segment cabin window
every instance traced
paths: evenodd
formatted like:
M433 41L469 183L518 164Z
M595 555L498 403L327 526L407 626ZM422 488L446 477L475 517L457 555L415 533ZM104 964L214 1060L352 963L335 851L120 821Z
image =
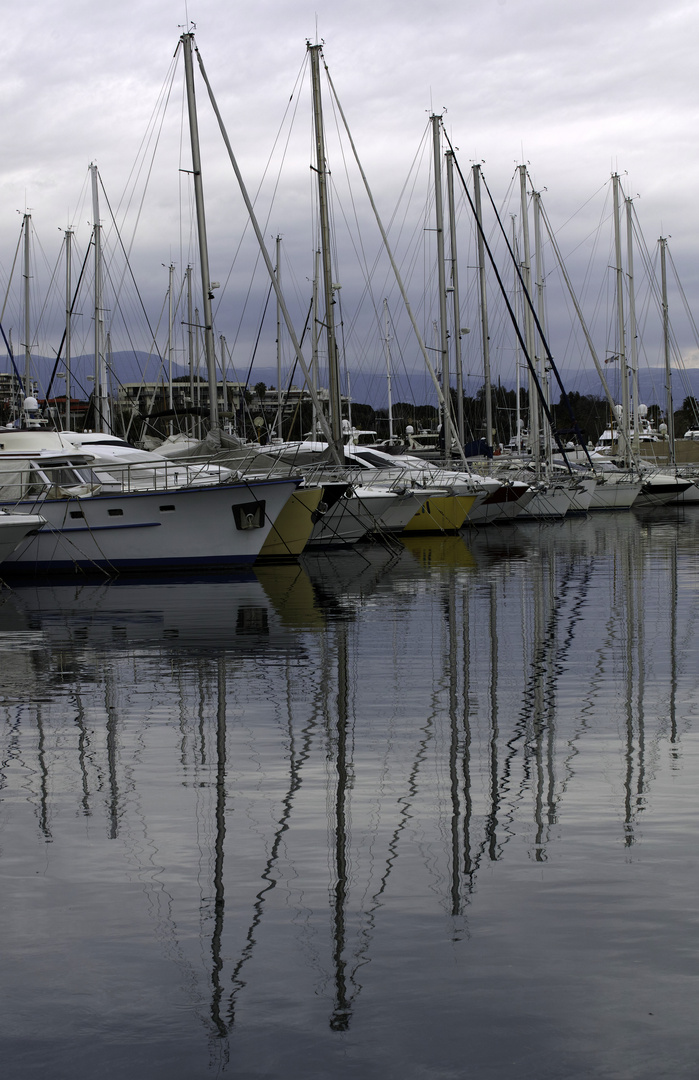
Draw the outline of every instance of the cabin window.
M83 478L77 471L71 468L53 468L47 472L53 484L59 487L64 487L79 486L85 482Z
M237 530L246 530L260 528L265 524L265 500L231 506L234 517Z
M70 514L71 519L84 519L84 513L81 511L71 511Z
M175 509L175 505L170 504L168 505L161 505L159 508L160 512L174 512L176 508Z
M390 461L388 462L378 455L363 450L364 451L356 451L356 457L362 461L366 462L373 466L380 467L392 466L394 462Z
M26 494L27 497L36 496L41 494L46 490L47 484L47 479L38 471L32 469L29 470Z
M108 515L113 517L118 516L123 516L123 509L117 508L112 508L108 510Z

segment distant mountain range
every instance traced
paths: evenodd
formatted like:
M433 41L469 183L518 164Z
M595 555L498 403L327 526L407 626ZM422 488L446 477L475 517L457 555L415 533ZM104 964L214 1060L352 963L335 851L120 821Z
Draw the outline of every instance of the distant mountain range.
M139 382L145 370L147 382L155 381L163 374L158 358L144 353L114 353L111 366L119 383ZM397 373L392 376L392 400L418 404L436 404L436 395L429 377L423 371L415 371L409 375ZM387 386L385 376L367 375L360 371L350 372L351 397L354 402L370 405L377 409L387 407ZM658 404L663 408L665 403L665 373L663 368L646 368L639 373L640 394L642 402L647 405ZM673 372L673 398L677 410L686 396L693 395L699 399L699 368ZM564 380L567 391L604 397L596 371L585 369ZM40 382L40 396L44 396L54 365L54 359L45 357L32 357L33 372ZM276 385L276 367L256 366L251 376L250 388L263 381L268 388ZM76 373L92 372L93 357L75 357L73 364ZM73 397L88 397L92 384L83 378L74 386ZM607 376L610 389L617 400L621 399L617 372L610 371ZM466 394L475 394L482 383L470 376L466 381ZM50 395L62 395L65 385L62 379L54 382ZM173 376L183 376L188 373L176 364L173 368ZM298 369L292 378L295 385L303 383ZM10 362L0 362L0 370L10 371ZM19 371L23 374L23 357L16 360ZM514 390L514 383L502 382L505 388ZM553 388L553 400L558 401L557 387Z

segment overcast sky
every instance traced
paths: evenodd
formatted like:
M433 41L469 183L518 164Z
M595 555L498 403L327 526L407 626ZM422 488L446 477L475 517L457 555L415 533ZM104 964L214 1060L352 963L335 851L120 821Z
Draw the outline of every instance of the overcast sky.
M696 60L694 54L699 34L699 4L588 0L585 5L549 0L418 3L413 0L344 3L267 0L246 6L207 0L186 5L162 0L118 0L108 5L65 0L59 6L30 0L4 12L5 52L0 77L5 148L0 161L0 261L4 290L15 252L23 210L31 209L35 240L36 320L45 301L51 271L58 263L63 229L75 227L77 250L85 252L92 215L86 183L89 162L96 162L112 206L119 204L168 73L183 25L194 20L196 39L249 187L257 189L305 60L307 39L324 39L327 63L381 211L388 221L410 173L415 191L403 238L426 229L418 210L428 197L429 159L424 153L411 175L431 110L441 111L465 172L479 160L496 201L504 200L518 162L528 163L533 185L543 191L547 210L597 329L601 353L613 346L601 322L612 321L602 279L610 259L609 175L619 170L650 248L665 234L695 315L699 309L695 250L699 239ZM190 161L186 141L181 148L182 76L181 59L132 251L133 268L152 321L157 323L167 287L167 263L175 262L178 281L191 254L180 199ZM264 228L283 237L282 273L295 296L295 318L302 320L312 277L311 133L306 75L284 168L277 150L260 205L266 215L273 185L279 194ZM199 83L204 178L211 247L212 278L225 284L245 219L230 168ZM242 333L237 331L255 256L246 241L224 292L218 295L217 329L239 348L238 364L248 357L265 290L259 272ZM346 328L361 294L361 271L352 271L353 252L337 232ZM548 316L559 356L569 350L561 305L551 303ZM20 342L19 280L16 276L3 323ZM379 364L380 334L373 346L366 326L349 349L351 364L373 347ZM130 245L143 185L143 168L121 236ZM677 322L685 362L699 364L692 335ZM359 184L353 188L363 232L371 222ZM148 341L134 310L132 334L139 347ZM469 240L464 236L463 293L468 293ZM429 313L417 291L410 298L428 327ZM650 363L657 363L657 332L649 326ZM367 232L368 263L378 251L378 235ZM425 268L411 277L411 290L430 277ZM339 176L342 160L330 145L331 166ZM382 277L373 302L379 305L388 288ZM336 218L352 213L349 201L335 207ZM594 240L596 227L606 220L600 240ZM38 334L39 352L50 347ZM82 319L87 342L88 311Z

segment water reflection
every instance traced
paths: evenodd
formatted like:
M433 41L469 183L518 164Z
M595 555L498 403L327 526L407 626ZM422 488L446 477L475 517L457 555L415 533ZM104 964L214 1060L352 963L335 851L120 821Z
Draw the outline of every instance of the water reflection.
M382 1037L371 1018L380 1009L383 1029L419 1020L419 1008L404 988L418 986L449 1014L472 1003L468 955L482 940L483 904L494 880L511 882L514 898L501 923L517 919L515 884L535 866L542 875L578 865L581 837L600 830L586 868L633 859L658 801L668 805L668 769L683 770L683 742L694 732L698 583L694 554L698 523L690 518L654 521L612 516L555 526L487 531L446 541L412 538L398 554L378 547L230 578L159 582L23 585L0 595L1 797L13 809L15 834L0 851L0 876L20 864L30 876L50 846L52 867L77 890L91 881L96 912L76 948L91 984L90 952L100 934L113 935L128 958L144 944L170 971L184 1035L156 992L146 1022L187 1048L187 1067L261 1074L279 1057L284 1035L257 1036L257 1061L245 1040L260 1024L302 1029L312 1042L325 1030L371 1059ZM127 928L114 915L113 881L138 883ZM132 1022L124 1008L101 1013L97 1038L109 1041ZM28 902L27 920L51 918L51 889ZM89 1035L76 1011L65 1052L74 1054ZM18 966L31 932L17 914L19 929L9 964ZM60 961L49 942L37 970L50 980ZM324 1071L344 1072L343 1057L324 1044ZM445 955L465 974L461 985L444 976ZM454 1055L464 1050L458 1023L449 1034ZM69 982L65 999L76 1003L84 991ZM37 1050L36 1072L47 1065Z

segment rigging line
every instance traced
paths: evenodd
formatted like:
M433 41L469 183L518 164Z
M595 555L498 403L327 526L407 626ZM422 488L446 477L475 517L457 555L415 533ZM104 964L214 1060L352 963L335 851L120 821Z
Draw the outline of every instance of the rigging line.
M667 247L667 253L686 313L693 331L696 345L699 350L699 330L696 323L688 302L687 296L683 287L669 247Z
M155 343L155 334L149 350L146 366L142 370L141 382L135 399L132 400L135 405L140 402L141 391L145 389L147 365L153 355L153 347ZM156 347L156 355L160 361L159 370L156 370L155 377L153 381L156 390L162 375L163 383L165 379L165 364ZM147 413L144 418L139 415L139 419L143 419L147 422L153 413L156 395L155 390L149 404ZM164 315L167 297L165 297L162 304L159 318L156 330L156 335ZM128 422L126 433L127 436L135 419L133 413Z
M690 384L681 346L674 327L670 321L668 315L668 331L670 342L670 346L674 361L673 368L673 372L679 379L686 396L691 397L693 396L692 388ZM684 297L682 288L677 278L676 269L672 266L675 273L675 278L679 288L681 298L685 301L685 311L686 309L686 297ZM666 253L669 257L669 249L666 241L665 247Z
M91 250L92 243L87 248L73 296L69 311L69 318L73 315L76 302ZM66 330L64 326L63 334L59 346L53 370L50 377L46 393L47 405L50 393L58 368L66 337Z
M361 256L360 265L363 265L365 280L365 288L359 303L355 316L349 328L349 333L352 333L354 325L359 317L359 307L362 303L364 296L368 294L373 308L378 326L380 321L378 310L374 296L369 287L380 258L380 247L375 258L373 268L370 272L361 232L357 210L350 179L348 166L343 144L341 139L334 99L331 96L331 102L342 160L358 239L359 249ZM353 247L359 258L359 251L349 228L349 223L337 191L334 181L331 176L331 184L337 196L337 200L351 240ZM327 64L323 64L327 73Z
M294 101L294 107L279 167L272 191L268 213L264 223L263 233L267 230L272 215L272 211L281 180L281 175L284 163L286 159L292 132L300 102L300 95L296 96L296 90L305 76L306 67L308 62L308 54L306 53L281 121L251 205L256 205L260 195L277 146L279 142L292 101ZM241 248L250 226L250 219L247 215L237 247L233 255L233 259L214 311L214 318L223 300ZM255 264L255 270L260 258L259 252ZM240 329L240 325L234 341L234 348ZM241 315L241 324L245 311L245 306Z
M24 219L20 228L17 246L13 260L12 266L8 280L8 284L3 303L2 309L0 312L0 323L4 319L5 311L8 299L13 276L22 242L24 226Z
M416 220L410 235L406 241L406 252L402 257L400 263L405 279L408 284L412 283L418 261L423 250L425 210L421 210L420 215L414 215ZM416 174L410 199L406 204L403 220L396 238L396 244L400 243L404 230L405 223L413 201L418 178ZM380 285L382 292L392 295L397 284L389 269ZM392 218L395 219L396 210Z
M643 264L647 274L650 293L655 301L657 313L662 317L663 313L663 305L660 286L658 282L657 264L659 256L657 247L652 261L635 209L632 202L633 222L634 234L637 239ZM679 343L673 327L669 325L669 331L670 343L675 362L675 373L680 376L685 392L689 389ZM645 348L642 344L643 338L641 333L639 333L644 356L648 360ZM649 315L647 310L643 322L643 328Z
M445 132L445 137L452 151L454 162L482 238L510 317L528 366L532 374L542 408L549 422L560 451L570 472L570 467L550 411L528 352L522 334L499 273L489 244L482 226L475 213L475 208L468 190L451 142ZM481 178L488 194L520 283L523 295L527 297L535 322L536 327L546 350L547 358L557 377L563 398L574 425L582 446L589 458L581 433L572 413L567 397L544 337L539 321L534 310L532 302L526 289L516 260L493 199L485 179Z
M128 340L135 357L137 353L127 320L124 316L123 325ZM122 316L124 315L119 297L115 295L115 311L119 312ZM158 353L161 363L161 369L164 377L165 373L165 362L163 357ZM165 305L167 302L167 294L161 309L161 315L159 321L158 328L163 317ZM111 277L107 268L107 279L111 284ZM119 386L123 385L117 378L116 380Z
M580 291L581 304L585 302L590 284L593 280L598 282L597 299L593 307L593 322L595 321L605 293L605 275L600 279L595 269L595 262L601 240L602 226L611 219L611 211L607 209L609 201L609 188L607 185L607 195L600 213L600 218L596 227L585 239L592 235L594 239L583 276L583 282ZM569 256L575 252L581 246L583 241L569 252ZM605 320L605 326L610 326L610 320L607 316ZM608 256L605 265L610 265L612 259Z
M146 323L154 347L162 365L164 362L157 345L155 335L151 326L146 308L131 267L129 255L126 250L119 230L115 220L109 200L100 178L100 182L106 203L109 210L110 216L114 224L119 245L124 255L126 263L123 277L128 272L135 289ZM118 301L118 294L115 294L115 300Z
M267 296L259 326L258 331L253 350L249 368L247 374L244 384L244 389L248 388L253 366L257 352L265 318L268 306L274 286L270 283Z
M589 350L613 415L615 404L606 379L598 358L587 326L567 273L561 254L551 228L546 210L542 202L541 208L542 218L550 238L555 255L557 259L577 313ZM629 452L631 447L627 445Z
M180 47L179 40L178 44L162 83L142 137L124 187L124 192L117 207L118 212L121 207L121 202L129 189L132 179L134 192L136 180L142 169L144 164L138 165L142 155L145 163L145 150L155 131L157 118L159 111L165 112L171 95L177 64L177 53ZM130 198L125 209L126 213L130 204ZM160 129L162 130L163 119L160 120Z
M650 291L655 301L657 313L663 318L663 304L660 286L658 282L658 275L657 266L659 258L659 249L657 246L651 263L650 251L641 252L649 281ZM676 375L680 376L683 387L685 391L689 390L684 362L678 340L672 324L668 323L670 345L674 359L674 370ZM634 213L634 232L639 241L639 245L645 243L635 211L633 207ZM646 313L643 323L643 328L649 313ZM643 347L644 356L648 359L644 345ZM639 336L642 342L642 336L639 332Z
M429 124L426 124L422 138L419 144L395 206L394 210L388 222L388 230L389 232L396 218L400 205L409 183L411 175L414 175L412 190L414 192L418 177L417 162L423 158L430 130ZM400 228L396 243L400 240L412 197L407 201L402 224ZM369 279L373 278L376 268L380 263L381 248L378 249L372 270L369 274ZM340 141L341 151L346 174L349 182L349 177L344 150ZM387 291L387 283L389 276L388 270L381 289L382 293ZM323 63L328 81L331 81L327 63L323 57ZM331 98L333 113L337 122L337 114L335 108L335 99ZM355 203L352 197L352 205L355 212L355 218L359 230ZM377 306L374 304L375 312ZM377 315L379 322L381 318Z
M527 300L537 332L544 347L547 361L554 373L560 389L561 398L573 424L573 428L592 468L592 463L580 430L550 350L531 298L526 288L507 235L498 216L500 228L522 289L522 294ZM478 221L478 227L484 241L492 267L509 311L514 327L536 387L542 409L549 422L560 451L569 470L572 471L553 419L550 409L546 401L533 364L528 352L495 263L490 247L485 238L484 230ZM447 133L444 134L454 155L454 163L467 195L472 210L475 215L475 208L468 191L460 167ZM483 178L483 183L494 211L498 214L487 183Z
M423 160L428 147L430 132L429 121L425 126L422 137L418 145L404 182L403 186L399 193L395 208L387 223L387 231L391 230L396 219L401 202L406 193L411 176L414 176L410 197L407 202L411 200L418 182L419 172L418 166ZM406 214L403 219L404 222L407 214L407 204L406 206ZM400 240L400 231L398 238Z
M281 256L283 261L284 273L282 276L287 283L287 289L293 287L295 299L302 311L304 310L307 293L301 291L297 278L294 264L289 257L289 247L285 244L281 244ZM304 278L305 283L310 280L306 274ZM285 234L281 234L282 241ZM306 285L303 286L305 291Z
M415 398L411 377L411 373L408 370L402 345L397 334L397 328L394 321L393 314L389 308L389 319L393 333L394 341L397 346L404 373L407 381L409 393ZM396 406L406 403L396 402ZM416 407L413 404L413 409Z
M26 396L23 380L17 368L13 352L0 320L0 333L4 341L12 366L13 367L20 391Z
M347 233L363 274L364 280L364 286L357 304L357 309L350 324L349 331L350 337L353 333L354 328L360 316L360 308L367 295L370 299L378 325L380 321L377 307L371 287L371 282L380 258L380 250L377 255L373 269L369 270L363 246L360 241L359 249L349 228L349 222L346 216L340 199L338 199L341 214L347 227ZM331 176L330 180L333 191L337 194L337 190Z
M87 190L90 183L90 174L88 169L84 174L83 183L76 203L76 207L73 214L73 222L68 224L67 228L74 232L76 228L75 223L76 219L80 220L85 212L85 203L87 194Z
M606 180L596 191L591 194L589 198L578 207L560 227L558 231L560 233L570 222L574 220L577 216L592 200L598 196L600 192L608 188L610 181ZM574 248L573 251L577 249Z
M388 238L370 189L367 178L362 166L343 110L329 72L327 72L328 80L332 94L336 101L356 161L373 211L402 296L405 307L412 324L424 361L434 385L440 405L444 410L448 407L437 375L428 355L426 347L410 304L392 252L388 242ZM456 443L462 462L466 464L463 448L456 438Z
M301 352L289 312L268 252L247 191L215 98L207 76L200 52L196 49L198 63L217 122L233 168L261 251L280 306L289 335L300 364L323 431L331 447L334 459L340 464L340 452L333 440L332 432L328 421L322 410L321 402L313 386L309 369Z
M156 155L162 134L165 121L166 108L163 108L160 124L147 171L145 181L132 232L127 251L127 259L129 258L135 241L136 235L142 214L155 162ZM167 105L174 80L174 69L165 105ZM131 204L133 196L128 200L124 213L124 221ZM115 227L119 234L119 229L110 206L110 209ZM101 186L104 191L101 175L98 171ZM121 209L121 200L116 210ZM124 246L120 236L120 243Z
M194 261L195 248L194 233L194 219L192 181L192 173L188 170L183 170L182 166L187 128L186 113L187 107L186 81L182 79L181 89L179 140L178 160L180 164L178 171L178 223L180 258L180 267L185 265L183 237L183 223L185 219L183 212L183 188L186 184L188 200L188 212L189 232L186 264L191 266Z
M300 346L303 347L304 340L310 324L310 319L314 304L313 299L311 299L304 327L299 342ZM283 402L284 407L288 402L292 387L293 379L297 365L297 359L295 359L293 367L288 379L288 383ZM300 411L302 402L300 396L289 426L289 435L293 430L293 426Z
M118 305L127 272L130 268L130 250L127 252L122 241L120 231L100 174L98 169L97 173L101 189L109 211L111 220L125 258L125 267L121 274L120 283L114 285L114 303ZM103 260L103 264L111 282L111 258L109 261ZM140 300L139 291L132 273L131 276L133 283ZM145 315L145 307L142 303L142 307Z
M34 334L30 348L34 346L38 347L38 335L41 322L45 314L58 268L58 258L50 277L49 283L45 291L45 297L44 302L35 321ZM31 234L33 243L33 247L38 249L43 257L46 268L49 267L48 259L39 240L35 229L33 229ZM34 257L34 266L37 261Z

